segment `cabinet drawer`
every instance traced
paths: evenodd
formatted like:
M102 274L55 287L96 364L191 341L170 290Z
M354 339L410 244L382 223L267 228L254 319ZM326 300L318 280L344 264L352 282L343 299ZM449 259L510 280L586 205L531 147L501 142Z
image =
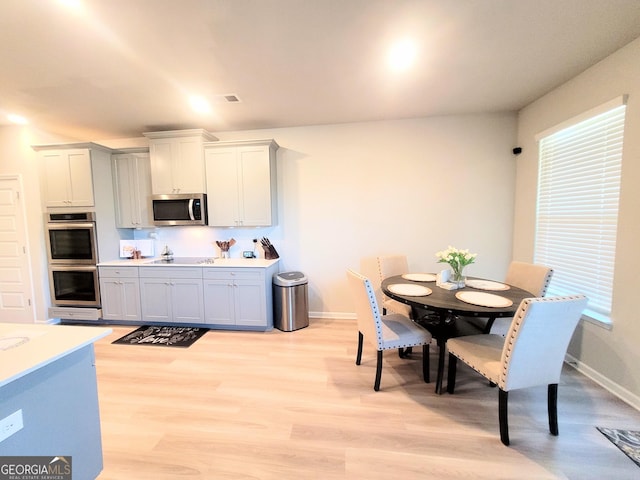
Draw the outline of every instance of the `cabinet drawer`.
M167 278L180 279L178 278L187 279L202 279L202 267L158 267L150 266L148 267L141 267L139 273L140 278Z
M206 268L203 269L203 279L222 280L256 280L261 281L264 277L264 271L261 269L248 269L244 268L240 269L229 269L212 267Z
M99 267L99 273L101 277L106 278L138 278L138 267L131 267L125 266L123 267Z

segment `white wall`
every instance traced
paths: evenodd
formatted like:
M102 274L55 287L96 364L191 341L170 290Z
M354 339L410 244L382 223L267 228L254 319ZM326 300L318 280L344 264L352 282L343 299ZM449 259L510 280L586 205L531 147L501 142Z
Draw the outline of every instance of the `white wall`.
M208 241L233 237L250 247L252 236L268 235L282 256L281 270L301 270L309 277L310 309L313 315L338 316L354 312L346 287L345 269L360 268L361 257L398 252L407 254L413 271L432 271L443 268L435 263L435 253L450 244L479 253L478 263L469 267L469 273L502 279L511 257L515 162L511 151L514 145L516 127L514 114L485 114L392 121L239 132L213 132L222 140L273 138L278 142L279 226L256 231L209 229Z
M46 249L44 241L44 218L42 214L39 179L38 175L37 154L30 146L38 144L57 143L65 140L28 127L10 127L0 127L0 175L21 175L24 191L23 196L27 219L28 249L32 266L35 314L37 320L44 322L49 304L48 275Z
M640 342L640 323L637 300L640 275L640 257L637 253L640 230L638 215L640 208L640 191L637 187L640 175L640 39L638 39L564 85L554 90L521 111L518 126L518 141L523 150L517 161L517 174L516 215L514 230L514 259L531 260L533 255L538 158L534 135L622 94L629 94L626 117L621 190L612 315L613 328L608 330L590 323L581 322L570 346L569 353L578 360L581 369L640 409L640 350L637 346Z

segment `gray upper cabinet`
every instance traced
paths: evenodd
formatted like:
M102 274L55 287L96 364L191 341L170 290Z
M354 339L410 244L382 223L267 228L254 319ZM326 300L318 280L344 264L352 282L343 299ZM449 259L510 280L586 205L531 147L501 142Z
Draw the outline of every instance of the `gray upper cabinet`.
M148 152L112 154L116 218L116 225L120 228L138 228L153 227L153 221L150 202L151 188L150 161Z
M273 139L235 142L218 142L205 144L205 160L206 184L208 199L208 225L216 227L254 227L277 225L277 199L276 152L278 145Z
M44 203L45 207L94 207L94 196L92 180L91 151L87 148L61 149L43 150L39 152L41 159L42 180Z
M216 137L201 129L192 129L190 130L182 130L144 133L145 137L149 138L149 145L152 187L152 194L204 193L206 188L204 177L204 167L203 148L204 142L215 141Z

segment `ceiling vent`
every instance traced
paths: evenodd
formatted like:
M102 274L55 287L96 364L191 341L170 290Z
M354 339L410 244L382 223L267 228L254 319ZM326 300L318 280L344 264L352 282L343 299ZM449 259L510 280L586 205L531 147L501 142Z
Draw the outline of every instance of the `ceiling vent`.
M219 95L218 97L219 101L227 103L238 103L242 101L239 98L236 94L225 94L223 95Z

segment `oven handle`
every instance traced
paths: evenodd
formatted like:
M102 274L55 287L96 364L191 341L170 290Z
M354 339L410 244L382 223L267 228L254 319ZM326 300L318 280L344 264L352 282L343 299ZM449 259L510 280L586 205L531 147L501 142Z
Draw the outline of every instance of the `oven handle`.
M51 230L60 230L81 229L95 229L95 222L89 222L87 223L47 223L46 229Z
M195 220L194 212L193 211L193 206L194 200L192 197L190 200L189 198L188 208L189 216L191 221Z

